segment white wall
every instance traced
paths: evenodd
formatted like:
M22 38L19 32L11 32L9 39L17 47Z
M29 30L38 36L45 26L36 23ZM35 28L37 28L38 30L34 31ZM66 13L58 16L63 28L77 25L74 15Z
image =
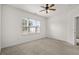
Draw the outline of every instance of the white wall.
M73 44L74 46L75 42L75 39L76 35L75 37L76 26L75 28L76 23L76 19L75 19L78 15L79 17L79 7L74 8L73 11L72 9L70 13L68 13L68 17L67 22L68 23L67 26L67 33L68 31L67 36L67 41ZM78 6L79 6L79 5L78 4Z
M66 18L66 17L64 17L64 15L58 15L59 14L55 15L52 17L48 19L48 31L47 31L48 32L48 37L55 38L55 39L63 40L66 41L67 40L67 23L66 24L67 20L65 19L64 18ZM64 17L64 18L63 17Z
M79 6L78 8L79 4L78 6L73 8L73 9L68 12L68 11L60 14L56 14L52 17L48 19L48 32L47 30L48 34L48 37L54 38L68 42L69 42L69 43L74 45L75 43L75 33L74 35L75 29L75 17L79 16Z
M1 50L1 4L0 6L0 52Z
M8 5L4 5L3 8L3 20L2 18L3 22L2 20L3 25L2 23L3 27L3 32L2 36L3 36L2 44L2 48L5 47L6 47L18 44L29 41L34 40L45 37L45 31L46 33L45 29L46 25L45 27L45 18L44 18L40 16L29 13L23 10L18 9ZM22 35L22 30L21 25L22 27L21 23L22 25L22 19L25 17L29 17L40 21L41 23L41 33L39 34L32 34L26 35Z

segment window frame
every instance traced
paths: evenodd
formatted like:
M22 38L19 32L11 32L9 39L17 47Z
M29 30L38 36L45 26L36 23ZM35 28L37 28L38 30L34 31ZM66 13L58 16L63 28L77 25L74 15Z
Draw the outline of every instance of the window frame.
M22 32L23 34L40 34L41 31L41 22L40 21L32 18L28 18L26 17L26 18L22 19ZM26 30L27 32L25 32L25 30L23 30L25 25L23 27L23 22L24 20L30 21L30 20L34 20L37 23L38 21L40 25L39 25L39 32L36 32L36 29L35 29L35 32L30 32L30 30L28 31L28 30ZM29 27L29 25L26 25L26 26L28 26L27 28L29 27L29 29L33 27ZM27 24L29 23L27 22ZM35 27L34 27L35 28Z

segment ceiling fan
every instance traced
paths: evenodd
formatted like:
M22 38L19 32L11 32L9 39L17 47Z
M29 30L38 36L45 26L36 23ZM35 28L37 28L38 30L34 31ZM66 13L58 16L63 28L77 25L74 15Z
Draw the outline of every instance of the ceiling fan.
M55 11L57 9L51 8L56 5L54 4L49 4L51 5L47 4L45 5L47 6L39 6L45 9L40 11L40 12L45 11L46 11L46 15L47 14L49 10Z

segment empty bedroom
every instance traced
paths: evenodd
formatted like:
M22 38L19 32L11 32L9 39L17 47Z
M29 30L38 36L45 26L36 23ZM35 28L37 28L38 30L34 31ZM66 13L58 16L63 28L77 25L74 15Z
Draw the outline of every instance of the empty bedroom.
M79 55L79 37L78 33L79 29L78 31L79 23L78 25L79 21L78 22L79 18L79 4L0 4L0 43L1 41L0 46L0 55Z

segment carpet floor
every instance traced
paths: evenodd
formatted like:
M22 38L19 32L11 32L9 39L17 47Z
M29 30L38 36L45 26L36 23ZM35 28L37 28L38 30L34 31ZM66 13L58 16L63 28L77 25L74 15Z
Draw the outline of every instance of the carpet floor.
M2 53L0 54L5 55L79 55L79 47L78 46L76 47L66 42L58 40L47 38L43 38L41 39L32 41L20 44L15 46L4 48L2 49Z

